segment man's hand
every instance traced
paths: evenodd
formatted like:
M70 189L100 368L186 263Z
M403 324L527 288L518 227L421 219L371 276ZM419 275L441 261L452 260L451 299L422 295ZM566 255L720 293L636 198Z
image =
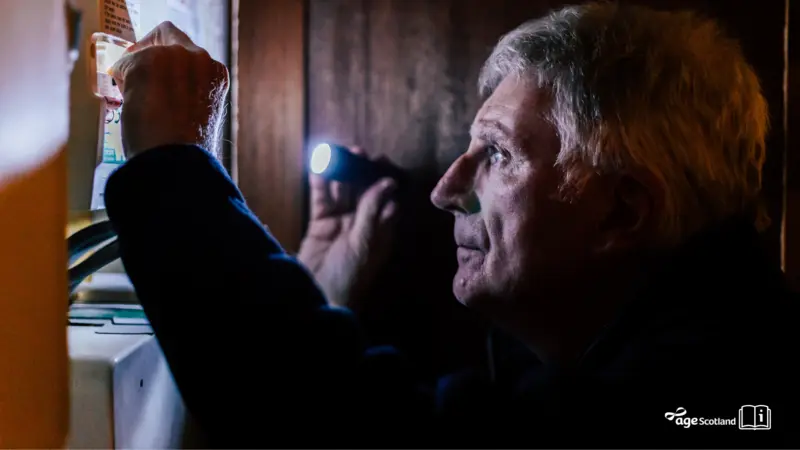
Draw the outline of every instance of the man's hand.
M357 310L367 289L371 286L377 271L386 260L390 248L393 220L396 216L397 205L390 197L396 187L392 179L380 180L359 196L349 191L351 187L338 182L330 182L315 174L310 174L311 219L307 233L300 247L298 259L309 268L327 297L330 304ZM355 153L364 154L360 149L350 149Z
M227 69L224 65L212 59L207 52L193 43L190 38L170 22L164 22L128 49L126 54L112 67L111 72L123 95L122 132L123 145L127 158L132 158L143 151L164 145L177 144L198 144L216 155L219 142L224 113L224 102L229 88L229 77Z

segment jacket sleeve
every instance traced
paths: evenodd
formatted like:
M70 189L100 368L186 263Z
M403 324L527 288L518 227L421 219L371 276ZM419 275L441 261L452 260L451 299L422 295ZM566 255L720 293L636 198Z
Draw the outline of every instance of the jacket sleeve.
M172 146L150 150L128 161L109 178L106 190L107 212L118 234L122 262L156 334L188 409L215 445L231 447L252 447L294 444L316 435L337 417L362 414L352 389L365 351L355 322L346 310L330 309L308 271L284 251L246 206L244 199L223 168L208 152L196 146ZM301 425L307 431L299 436L296 431Z

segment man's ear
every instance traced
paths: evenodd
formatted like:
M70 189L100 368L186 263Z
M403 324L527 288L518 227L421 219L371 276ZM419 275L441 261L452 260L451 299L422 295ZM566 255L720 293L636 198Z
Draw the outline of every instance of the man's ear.
M655 235L664 205L664 191L663 184L649 172L642 171L613 176L606 180L610 198L609 207L600 228L600 239L596 248L598 252L603 252L631 248L648 241Z

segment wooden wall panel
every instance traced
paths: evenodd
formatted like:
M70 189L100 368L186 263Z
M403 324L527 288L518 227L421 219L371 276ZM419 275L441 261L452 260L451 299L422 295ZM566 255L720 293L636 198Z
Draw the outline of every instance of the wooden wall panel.
M789 21L788 25L787 62L788 67L786 89L787 100L786 107L786 143L785 176L786 191L785 204L785 213L783 227L784 269L788 276L791 285L795 290L800 291L800 5L796 2L792 5L786 0Z
M302 235L305 200L303 150L304 138L304 26L305 16L303 0L238 0L237 11L235 48L236 52L234 129L235 141L235 153L232 171L250 207L289 251L296 251Z
M309 0L308 45L308 140L327 140L364 146L371 155L386 155L395 163L412 171L416 189L414 202L404 206L400 250L378 296L388 305L375 332L382 339L405 348L436 371L481 358L483 345L479 321L452 299L451 282L455 267L451 217L432 208L427 198L429 191L453 159L468 146L468 126L479 106L476 88L478 71L499 37L517 25L565 2L553 1L481 0ZM772 200L774 225L768 237L770 251L778 259L782 195L781 163L783 158L782 123L782 9L778 2L760 2L757 9L750 3L731 1L650 1L638 1L662 8L691 7L723 19L743 41L743 47L760 73L773 114L773 129L765 189Z
M785 36L786 10L784 0L774 0L759 2L757 8L750 0L713 0L707 9L709 14L720 19L730 32L739 39L744 53L750 63L755 67L760 79L763 93L769 105L771 127L767 142L767 160L765 164L763 176L763 193L766 200L772 222L764 237L764 247L773 261L781 261L782 245L783 208L785 191L784 180L785 137L784 110ZM800 229L795 229L792 233L800 233Z
M0 300L0 448L66 448L70 422L70 364L65 319L67 315L67 256L64 242L68 208L67 179L68 163L66 146L69 132L69 69L67 63L67 32L64 0L38 0L5 3L0 14L0 51L5 63L0 66L0 211L0 283L3 291Z
M783 255L786 239L782 236L800 236L800 222L784 221L786 188L784 169L786 153L785 94L784 85L785 65L785 46L786 0L774 0L759 2L757 8L750 0L641 0L628 2L645 4L664 9L688 8L719 20L723 27L739 41L746 58L754 67L760 79L763 93L769 105L770 121L770 131L767 142L767 158L763 174L763 193L772 223L763 235L763 245L771 260L787 262Z
M415 183L412 202L403 206L400 237L401 245L379 294L388 307L376 315L386 320L373 319L377 325L372 335L401 347L416 356L421 363L437 372L468 361L476 362L482 357L483 341L480 321L453 299L451 285L455 264L451 217L436 210L429 202L428 195L440 175L468 144L468 125L480 105L476 93L477 76L483 61L500 35L519 23L520 18L544 13L549 5L544 2L457 0L311 0L309 13L308 122L310 140L330 140L363 146L371 155L384 155L412 173Z

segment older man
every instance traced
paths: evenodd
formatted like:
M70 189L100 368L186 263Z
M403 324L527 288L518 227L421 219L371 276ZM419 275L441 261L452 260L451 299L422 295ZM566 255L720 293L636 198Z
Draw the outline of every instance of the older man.
M521 341L543 363L512 374L465 377L440 384L435 394L421 386L396 352L368 348L353 316L345 307L369 276L362 268L375 264L376 241L385 237L394 212L390 182L373 185L350 215L338 215L322 181L314 179L313 220L300 256L312 273L284 252L249 211L242 196L208 150L221 106L228 74L168 23L138 44L115 68L125 99L123 129L129 161L110 178L106 193L109 216L118 229L123 262L156 332L187 405L217 447L295 446L683 446L796 446L795 310L779 269L759 255L756 228L767 113L757 78L735 45L712 23L691 16L602 4L567 8L523 25L501 39L484 68L479 83L487 99L473 121L471 146L455 161L432 194L433 203L454 215L459 268L452 285L458 300L483 313ZM760 425L763 431L740 431L745 425Z

